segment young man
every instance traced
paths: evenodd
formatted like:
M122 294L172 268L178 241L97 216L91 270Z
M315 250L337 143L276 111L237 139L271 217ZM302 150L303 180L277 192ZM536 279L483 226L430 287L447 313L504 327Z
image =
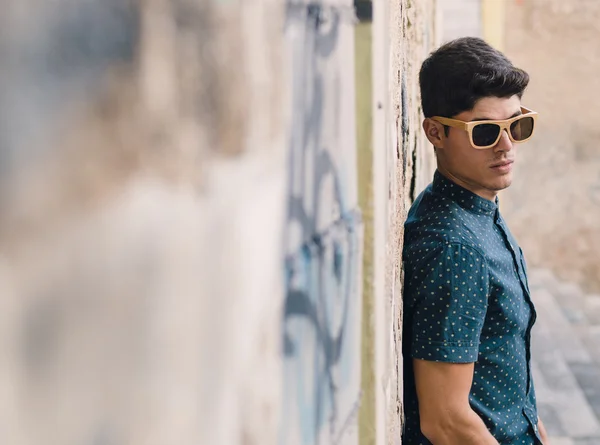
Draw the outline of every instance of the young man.
M420 72L420 82L425 133L435 150L438 168L432 182L412 205L406 222L403 255L405 270L403 340L405 427L403 433L403 445L432 444L437 445L548 444L545 429L538 417L530 364L530 336L536 315L530 296L525 262L522 252L499 212L497 193L512 184L517 142L529 140L535 127L536 113L521 106L521 98L529 80L527 73L513 66L504 55L478 38L462 38L443 45L424 62Z

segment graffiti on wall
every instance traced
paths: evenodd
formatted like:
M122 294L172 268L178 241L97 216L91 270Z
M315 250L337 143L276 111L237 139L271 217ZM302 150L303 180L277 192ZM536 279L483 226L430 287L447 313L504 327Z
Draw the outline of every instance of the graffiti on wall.
M355 141L353 120L354 96L345 94L348 87L353 88L354 67L352 58L354 13L351 8L288 4L286 31L292 54L293 126L290 144L286 274L287 282L283 328L284 358L284 410L282 417L281 443L288 445L352 443L352 431L360 396L360 352L362 224L356 205Z

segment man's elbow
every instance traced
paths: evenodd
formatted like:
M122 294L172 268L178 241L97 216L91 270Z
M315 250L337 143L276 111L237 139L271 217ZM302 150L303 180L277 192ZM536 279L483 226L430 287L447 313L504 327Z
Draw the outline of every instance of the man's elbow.
M455 438L461 436L472 427L473 422L476 415L468 406L453 406L453 407L435 411L431 410L427 413L421 412L420 419L420 426L422 434L433 444L444 443L454 443Z
M449 435L451 426L446 423L443 419L423 419L422 417L420 424L421 431L424 436L433 444L445 442L445 438Z

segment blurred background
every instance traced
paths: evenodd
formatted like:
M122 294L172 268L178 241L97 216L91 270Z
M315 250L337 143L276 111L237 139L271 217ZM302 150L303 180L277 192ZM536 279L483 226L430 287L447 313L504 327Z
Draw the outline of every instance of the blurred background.
M0 27L0 443L15 445L173 445L270 445L399 444L402 421L401 319L402 315L402 225L411 202L431 180L436 162L422 132L417 73L424 58L440 43L462 35L482 36L532 75L523 103L541 114L535 138L520 148L514 185L500 197L502 209L530 264L531 286L539 313L533 363L541 414L557 444L600 444L600 153L594 100L599 56L600 2L589 0L169 0L4 0Z

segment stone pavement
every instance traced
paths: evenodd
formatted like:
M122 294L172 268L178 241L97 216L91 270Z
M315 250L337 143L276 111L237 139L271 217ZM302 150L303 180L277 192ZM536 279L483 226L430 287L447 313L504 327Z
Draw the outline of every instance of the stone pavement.
M551 437L551 445L600 445L600 295L585 295L577 285L560 281L550 271L543 269L532 269L529 273L530 286L538 317L532 333L532 366L540 416L543 420Z

